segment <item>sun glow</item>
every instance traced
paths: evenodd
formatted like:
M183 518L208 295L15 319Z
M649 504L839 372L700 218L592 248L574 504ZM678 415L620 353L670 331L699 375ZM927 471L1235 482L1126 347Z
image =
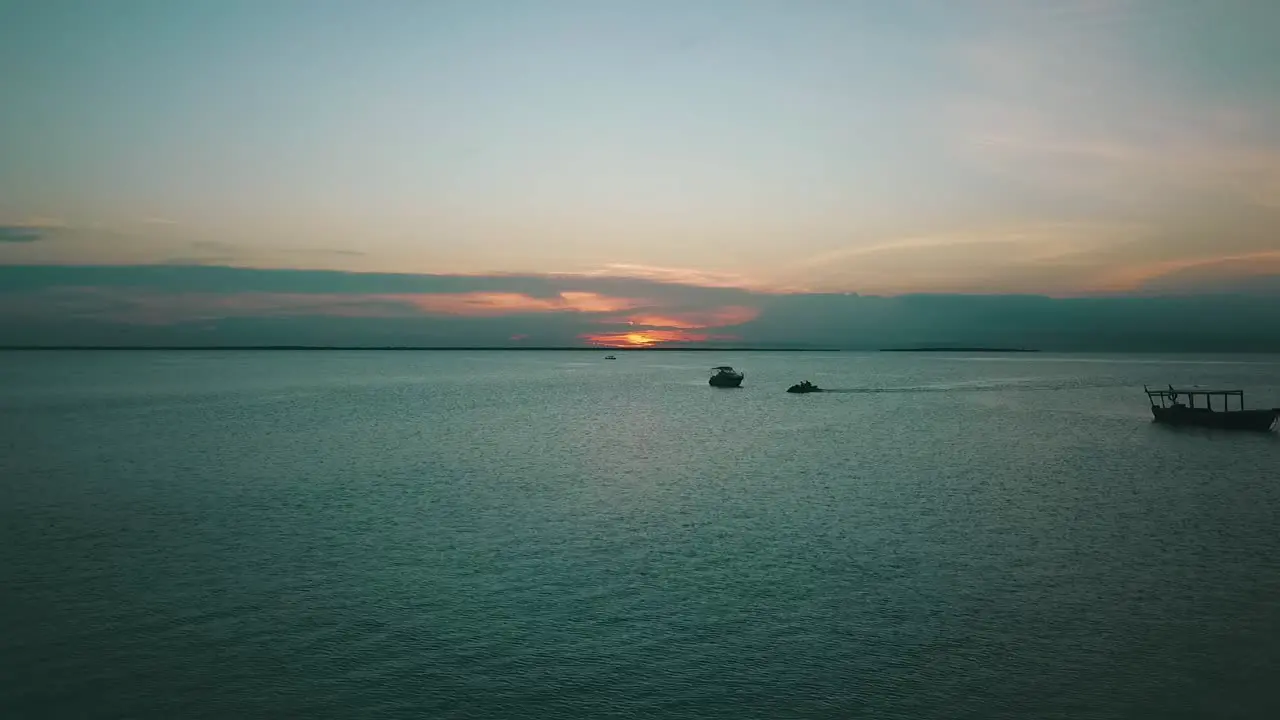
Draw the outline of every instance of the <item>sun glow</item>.
M725 327L743 324L756 319L760 313L758 309L742 306L729 306L691 312L667 312L657 311L636 313L626 317L626 324L647 327L685 329L700 329L714 327Z
M690 312L666 312L659 309L606 319L600 322L605 325L626 325L625 329L620 328L613 332L592 333L581 335L582 339L601 346L624 348L643 348L669 343L696 343L711 340L735 340L740 338L733 335L714 335L704 332L711 328L725 328L749 322L759 316L759 311L753 308L737 306L729 306Z
M729 336L715 336L699 333L693 333L680 330L643 330L629 332L588 334L580 337L593 344L609 347L626 348L637 348L652 347L660 344L671 343L682 343L703 342L713 339L733 339Z

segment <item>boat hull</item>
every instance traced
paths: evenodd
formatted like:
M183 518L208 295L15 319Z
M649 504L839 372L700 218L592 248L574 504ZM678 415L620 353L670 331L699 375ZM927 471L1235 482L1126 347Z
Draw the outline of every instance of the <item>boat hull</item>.
M1280 409L1258 410L1246 410L1218 412L1197 408L1164 408L1152 406L1152 411L1155 422L1169 425L1206 427L1224 429L1258 431L1263 432L1270 431L1275 423Z
M710 378L709 383L712 387L725 388L737 388L741 386L744 376L734 376L718 375Z

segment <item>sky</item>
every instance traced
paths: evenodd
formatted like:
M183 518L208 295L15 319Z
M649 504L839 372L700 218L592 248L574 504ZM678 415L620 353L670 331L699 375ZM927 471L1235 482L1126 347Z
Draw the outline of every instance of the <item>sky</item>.
M373 328L377 321L443 323L439 343L471 336L500 319L519 337L624 345L746 339L741 329L810 296L829 313L862 313L847 296L1006 296L1010 309L1026 296L1142 302L1153 294L1204 298L1206 294L1280 295L1280 4L1267 0L838 0L377 0L0 1L0 244L0 328L25 341L103 331L178 337L195 327L263 321L262 338L318 317ZM154 284L154 267L217 284L196 291ZM296 293L283 290L304 270L335 285ZM112 268L135 268L131 284L105 283ZM259 271L207 275L210 267Z

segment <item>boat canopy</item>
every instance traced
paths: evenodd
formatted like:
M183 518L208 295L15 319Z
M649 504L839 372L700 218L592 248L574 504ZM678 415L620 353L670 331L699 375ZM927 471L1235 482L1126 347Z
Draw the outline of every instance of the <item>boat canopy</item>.
M1176 403L1180 397L1186 397L1190 407L1195 408L1197 397L1203 397L1208 408L1212 409L1212 397L1223 397L1223 411L1230 409L1228 400L1233 397L1237 398L1239 410L1243 410L1243 390L1231 389L1175 388L1171 385L1164 389L1150 389L1144 385L1144 390L1155 405L1155 399L1159 399L1162 408L1167 401Z

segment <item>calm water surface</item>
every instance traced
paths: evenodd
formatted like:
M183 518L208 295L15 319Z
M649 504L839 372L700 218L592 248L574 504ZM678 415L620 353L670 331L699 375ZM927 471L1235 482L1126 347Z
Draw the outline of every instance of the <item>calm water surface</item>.
M1250 406L1280 406L1280 358L647 353L603 362L602 353L0 352L0 718L429 718L1280 718L1280 437L1153 427L1140 386L1195 383L1244 387ZM709 389L704 368L723 362L747 370L746 388ZM781 391L802 378L846 392L794 397Z

